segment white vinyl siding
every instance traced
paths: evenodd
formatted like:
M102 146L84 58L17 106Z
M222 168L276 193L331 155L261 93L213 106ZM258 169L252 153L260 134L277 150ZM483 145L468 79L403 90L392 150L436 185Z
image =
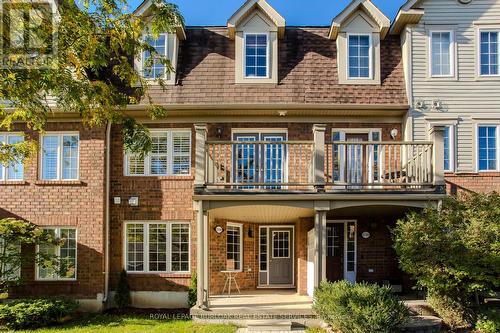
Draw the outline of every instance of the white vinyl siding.
M24 167L22 161L18 161L6 165L0 164L0 180L17 181L23 180L24 174ZM23 135L19 134L0 133L0 145L7 144L11 145L19 143L24 141Z
M45 230L51 234L54 238L64 240L63 244L59 246L53 245L49 245L37 246L37 251L54 257L56 261L56 265L37 265L37 280L76 280L77 274L77 230L72 227L61 227L59 228L46 228Z
M465 173L476 172L478 168L476 154L477 147L476 138L476 123L480 123L484 119L497 122L500 118L499 114L500 106L500 77L482 77L479 72L479 30L494 30L500 28L498 21L500 14L500 2L488 0L475 0L465 6L456 1L444 0L424 1L421 6L425 13L419 24L412 27L406 39L410 44L407 48L412 51L412 63L409 68L412 85L411 97L411 124L413 128L413 140L429 140L428 118L432 118L437 123L441 117L445 121L454 123L456 152L455 157L455 171ZM440 30L439 26L453 30L456 49L456 80L441 80L429 78L428 59L429 55L428 44L428 33L430 28ZM442 101L443 108L439 110L432 109L432 101ZM421 109L415 105L421 100L426 105Z
M130 176L158 176L181 175L189 175L191 171L191 131L165 130L151 130L152 148L150 153L143 157L128 153L125 154L125 175Z
M431 77L449 77L453 76L454 66L453 31L431 31L430 34L430 57L429 57L431 73Z
M79 177L79 135L71 133L50 133L42 136L41 141L41 175L43 180L77 180Z
M182 273L190 271L190 227L188 222L159 222L153 221L151 222L127 222L125 225L125 245L124 254L126 271L130 272L141 273Z

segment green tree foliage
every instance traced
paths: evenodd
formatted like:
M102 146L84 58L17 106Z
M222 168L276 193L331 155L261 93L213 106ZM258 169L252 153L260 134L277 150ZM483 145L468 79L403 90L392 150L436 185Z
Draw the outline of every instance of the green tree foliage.
M33 259L37 264L42 264L46 266L57 265L57 258L46 253L34 253L34 245L42 246L47 245L57 245L61 244L62 240L56 239L42 229L31 223L24 221L10 218L0 219L0 292L8 292L9 287L21 284L22 282L20 272L21 268L24 263L32 263ZM31 246L31 251L21 251L22 247Z
M135 153L143 154L150 150L151 144L148 130L125 115L124 111L127 105L143 102L153 118L163 117L167 113L163 108L152 104L148 94L148 87L152 81L145 80L134 66L134 59L138 59L145 50L152 55L144 65L148 67L154 62L164 64L168 71L173 71L170 61L147 43L143 37L145 34L154 38L163 32L174 32L176 28L183 25L183 19L178 10L177 6L160 0L153 0L149 12L141 16L130 12L126 0L85 0L79 3L72 0L58 0L57 41L57 50L55 61L48 66L28 65L0 69L0 130L11 130L14 121L26 122L26 127L42 133L48 119L54 111L78 114L87 126L101 126L111 122L124 125L125 147ZM4 164L26 158L34 151L33 142L26 138L25 142L14 145L0 145L0 163ZM52 37L53 23L49 20L30 32L35 34L38 39L44 41ZM8 44L8 34L2 34L4 45ZM155 83L164 86L163 78L158 78ZM30 50L26 48L25 53L30 54ZM2 16L7 21L8 15Z
M428 289L436 308L444 309L449 308L462 313L463 322L468 322L467 313L471 308L471 301L477 292L490 292L500 287L500 217L500 196L496 193L489 194L471 194L458 197L452 197L444 200L440 210L430 207L421 211L410 212L404 219L399 220L393 232L395 243L395 247L402 269L413 276L419 285ZM460 305L463 309L456 309Z

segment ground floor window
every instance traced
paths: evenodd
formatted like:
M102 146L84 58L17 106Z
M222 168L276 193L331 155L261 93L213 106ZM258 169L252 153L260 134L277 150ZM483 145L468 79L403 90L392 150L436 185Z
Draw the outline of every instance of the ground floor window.
M125 225L125 263L127 272L190 272L190 227L188 222L127 222Z
M52 227L43 229L53 237L61 240L61 245L44 245L38 246L37 250L41 257L46 256L47 260L44 262L37 265L37 280L76 280L77 273L77 232L76 228L70 227Z
M241 259L242 245L242 225L238 224L228 224L227 227L226 248L227 246L226 256L227 262L226 269L231 270L238 271L242 269Z

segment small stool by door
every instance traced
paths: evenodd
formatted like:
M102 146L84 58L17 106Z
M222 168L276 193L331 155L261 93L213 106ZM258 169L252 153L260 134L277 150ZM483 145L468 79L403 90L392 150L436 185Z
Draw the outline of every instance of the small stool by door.
M241 295L241 293L239 287L236 280L236 276L239 272L234 270L235 265L234 260L230 259L231 260L227 260L226 270L221 271L225 276L225 282L222 294L227 290L228 297L232 296L231 295L231 289L233 283L237 290Z

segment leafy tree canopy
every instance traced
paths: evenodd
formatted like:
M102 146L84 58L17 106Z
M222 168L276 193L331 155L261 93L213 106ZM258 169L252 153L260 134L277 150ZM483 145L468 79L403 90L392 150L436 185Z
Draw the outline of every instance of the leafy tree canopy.
M500 195L496 193L490 194L471 194L456 198L452 197L445 199L440 210L431 207L422 211L410 213L403 219L398 222L394 231L395 247L402 269L415 277L420 285L440 294L467 296L479 291L488 291L497 290L500 286L500 218Z
M176 28L183 25L183 19L176 5L159 0L153 0L147 15L140 16L130 12L126 0L86 0L80 3L73 0L58 0L58 11L56 28L57 46L55 61L44 67L28 64L0 69L0 101L5 101L0 108L0 130L11 130L14 122L19 121L26 123L27 128L43 133L48 118L55 112L69 112L78 114L87 126L103 126L109 122L123 124L125 148L130 151L141 154L148 152L152 146L148 131L144 126L125 116L123 112L127 105L145 101L149 113L152 118L164 117L167 113L163 108L152 104L148 96L148 85L152 83L144 79L141 74L134 66L134 58L139 58L143 52L148 51L152 55L144 65L148 68L153 62L164 64L168 71L173 70L169 60L151 47L143 37L145 33L154 38L161 32L173 33ZM23 160L36 150L35 143L26 138L25 142L13 145L0 144L0 163L4 164L15 161ZM47 41L53 36L53 22L46 20L35 29L29 30L38 40ZM4 47L2 57L6 56L15 61L16 55ZM9 16L3 15L4 24L16 24ZM9 45L9 34L2 34L3 45ZM29 45L24 45L24 54L34 53ZM160 78L155 80L157 84L164 85L164 81ZM54 46L47 42L40 45Z

